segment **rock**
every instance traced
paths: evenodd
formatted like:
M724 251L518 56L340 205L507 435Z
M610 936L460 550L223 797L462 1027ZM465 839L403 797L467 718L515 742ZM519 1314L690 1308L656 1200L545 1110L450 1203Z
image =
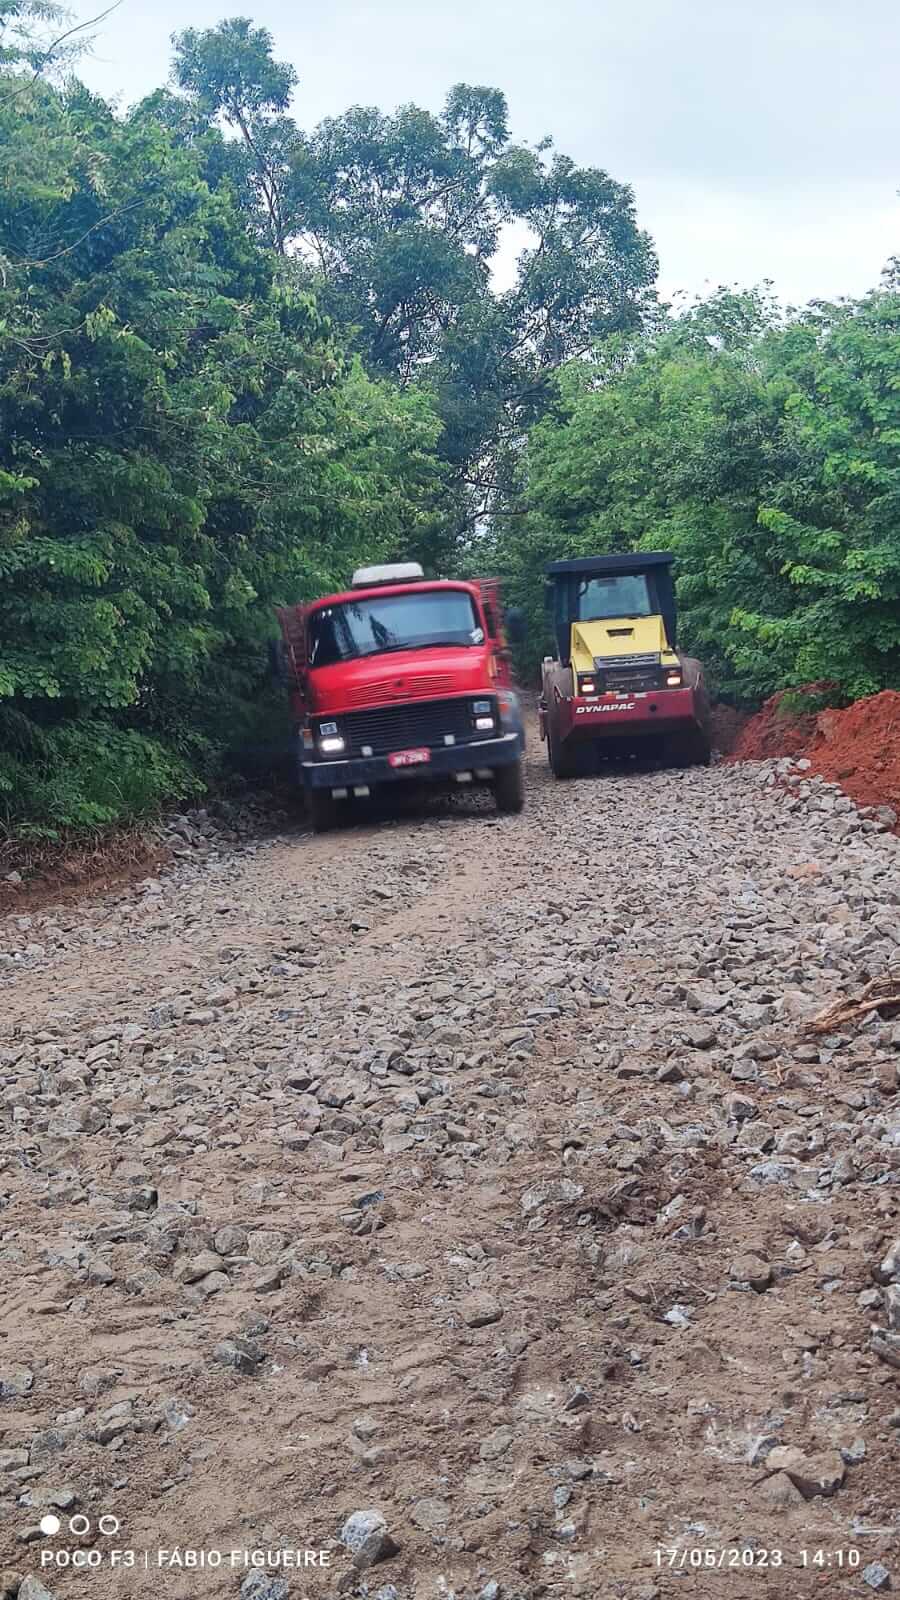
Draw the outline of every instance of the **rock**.
M385 1517L376 1509L355 1511L347 1517L341 1529L340 1540L353 1556L354 1567L361 1571L398 1553L399 1547L388 1531Z
M247 1252L252 1260L259 1265L270 1266L278 1260L284 1248L285 1243L284 1236L276 1230L261 1229L250 1233L247 1242Z
M576 1384L564 1403L563 1412L571 1412L583 1409L590 1405L591 1399L589 1392L580 1384Z
M881 1284L888 1284L894 1281L900 1281L900 1239L897 1239L891 1246L875 1270L875 1277Z
M231 1287L230 1280L225 1272L214 1271L209 1273L198 1282L196 1287L205 1297L209 1297Z
M749 1175L756 1183L768 1185L773 1184L793 1186L800 1169L800 1164L795 1160L790 1161L769 1159L750 1168Z
M584 1194L583 1186L579 1185L568 1179L544 1180L524 1191L520 1203L522 1209L527 1215L548 1204L572 1203Z
M503 1309L499 1301L487 1291L477 1291L464 1298L460 1305L460 1314L467 1327L478 1328L498 1322L503 1314Z
M213 1358L218 1364L229 1367L244 1375L252 1375L256 1373L265 1356L263 1349L250 1338L237 1337L221 1341L214 1347Z
M759 1488L758 1495L776 1509L783 1509L806 1504L804 1496L785 1472L781 1471L773 1474L765 1479Z
M514 1438L513 1429L507 1426L501 1426L481 1441L479 1448L479 1455L482 1460L492 1460L497 1459L504 1454L512 1443Z
M835 1162L831 1174L831 1181L836 1184L848 1184L854 1182L858 1175L856 1163L851 1152L844 1150Z
M277 1264L264 1269L254 1277L253 1288L255 1293L268 1293L276 1291L281 1287L285 1276L285 1268Z
M900 1334L900 1282L893 1282L885 1287L882 1292L884 1310L889 1330Z
M225 1225L216 1231L213 1242L218 1255L223 1258L245 1254L247 1249L247 1233L245 1229L234 1225Z
M286 1579L275 1577L260 1568L252 1572L241 1582L240 1591L241 1600L287 1600L289 1593L289 1586Z
M25 1367L2 1367L0 1371L0 1398L23 1398L31 1392L34 1380L34 1373Z
M188 1425L191 1419L195 1414L195 1408L189 1403L178 1397L170 1397L162 1403L161 1412L166 1425L174 1431L179 1432Z
M733 1258L729 1268L729 1276L734 1284L746 1286L760 1294L771 1285L773 1276L772 1268L769 1263L751 1253Z
M723 1108L727 1117L732 1120L743 1122L755 1118L758 1114L758 1104L752 1097L742 1091L732 1091L723 1096Z
M900 1333L889 1332L878 1332L872 1335L869 1348L877 1358L895 1369L900 1370Z
M54 1596L36 1576L26 1575L21 1581L18 1591L18 1600L54 1600Z
M827 1497L833 1495L843 1482L845 1475L845 1465L837 1451L824 1451L810 1455L795 1446L778 1446L768 1454L766 1465L769 1471L785 1473L806 1500L820 1496Z
M411 1520L419 1527L428 1531L432 1531L442 1528L448 1523L451 1513L451 1508L448 1502L436 1497L426 1497L417 1501L414 1505L411 1512Z
M863 1582L872 1589L878 1591L888 1591L891 1587L891 1580L889 1571L880 1561L867 1565L862 1572Z
M175 1281L189 1285L200 1281L209 1274L222 1274L224 1263L221 1257L209 1250L205 1250L189 1258L183 1258L176 1263L173 1274Z
M707 1023L692 1023L686 1030L686 1036L691 1045L696 1049L705 1050L713 1048L718 1042L717 1030Z

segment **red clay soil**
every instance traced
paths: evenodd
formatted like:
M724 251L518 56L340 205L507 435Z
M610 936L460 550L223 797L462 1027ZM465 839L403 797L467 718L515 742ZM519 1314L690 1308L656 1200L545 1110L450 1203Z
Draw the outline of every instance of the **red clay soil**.
M889 805L900 813L900 692L887 690L854 703L845 709L825 709L800 715L784 706L784 694L774 695L747 724L731 749L731 760L766 760L788 755L808 757L813 772L840 785L859 806ZM798 692L820 698L829 686L811 683L801 691L792 691L791 698L794 703Z

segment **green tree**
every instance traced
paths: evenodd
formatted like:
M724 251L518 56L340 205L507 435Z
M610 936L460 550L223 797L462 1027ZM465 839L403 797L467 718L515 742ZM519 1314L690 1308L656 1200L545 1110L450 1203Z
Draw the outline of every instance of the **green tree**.
M204 157L143 108L127 122L77 86L62 94L36 82L25 96L0 96L0 142L11 178L0 194L0 554L0 800L8 827L98 824L149 806L213 773L224 749L257 715L272 607L342 582L357 559L411 553L438 560L444 528L440 507L439 421L424 397L369 378L347 358L331 326L293 266L251 239L226 183L211 189L200 175Z
M635 548L671 548L678 553L678 590L685 640L713 666L724 693L745 700L818 679L832 680L850 697L900 685L900 454L900 294L893 274L882 289L857 302L815 306L789 321L780 321L768 296L718 295L651 339L608 340L593 362L573 365L559 377L556 408L531 434L527 466L530 515L510 527L498 552L515 588L534 599L546 561L558 556ZM535 613L533 656L539 653L543 635Z
M190 29L176 37L175 74L194 115L236 129L257 184L239 186L257 230L304 260L322 305L351 335L368 371L427 388L435 396L444 424L442 452L455 469L462 524L480 523L503 503L517 486L516 460L525 431L548 406L554 371L611 331L642 326L655 307L651 291L657 265L649 239L637 226L632 191L599 169L579 167L544 141L534 150L510 141L506 100L498 88L460 84L451 89L440 116L408 104L392 115L358 106L304 134L286 114L292 70L273 59L270 36L237 18L199 34ZM528 231L513 290L496 294L491 272L508 224Z
M178 35L174 74L179 87L185 91L199 119L223 124L238 137L237 159L231 160L230 171L251 211L257 213L260 235L280 253L284 253L288 228L284 195L290 158L298 137L294 124L285 115L298 80L291 65L273 60L271 35L263 28L254 28L248 18L233 18L209 30L188 29Z

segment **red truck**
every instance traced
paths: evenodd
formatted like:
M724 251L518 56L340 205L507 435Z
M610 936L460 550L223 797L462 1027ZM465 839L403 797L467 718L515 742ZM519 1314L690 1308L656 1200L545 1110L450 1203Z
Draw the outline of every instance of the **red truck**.
M389 785L423 782L452 787L489 785L501 812L520 812L524 800L523 769L524 731L520 705L513 687L507 633L514 638L522 623L513 610L504 620L497 580L426 580L418 564L405 563L358 569L349 590L279 610L281 676L287 684L297 733L297 762L315 831L331 828L355 798L365 798Z

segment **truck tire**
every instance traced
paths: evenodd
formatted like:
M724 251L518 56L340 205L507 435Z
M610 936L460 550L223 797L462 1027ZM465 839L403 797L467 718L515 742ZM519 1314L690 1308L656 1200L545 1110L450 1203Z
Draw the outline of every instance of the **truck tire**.
M566 752L560 745L556 736L552 723L548 723L547 742L549 764L554 775L558 779L568 779L577 775L578 765L574 755L570 752Z
M337 818L337 806L329 790L312 788L307 791L307 802L310 821L314 832L318 834L328 831L336 826Z
M524 766L520 756L513 762L497 770L494 782L494 791L497 808L500 813L517 814L522 811L525 799Z

